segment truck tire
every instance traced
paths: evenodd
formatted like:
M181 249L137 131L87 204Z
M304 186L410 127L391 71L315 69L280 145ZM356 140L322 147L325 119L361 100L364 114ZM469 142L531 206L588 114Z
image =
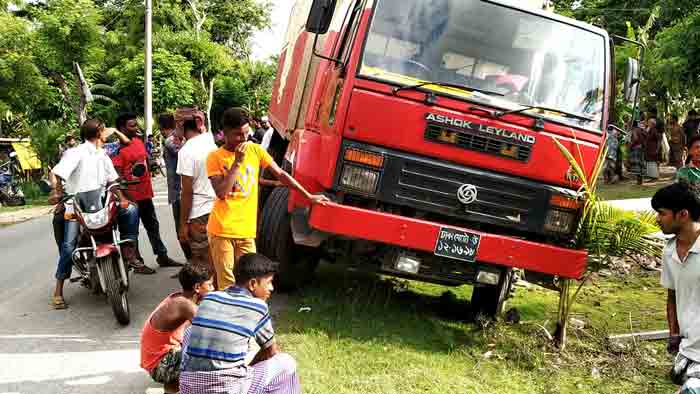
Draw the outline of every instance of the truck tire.
M288 188L278 187L273 190L266 203L262 212L262 217L258 239L258 248L262 254L279 263L279 269L275 279L276 288L282 291L292 291L300 287L311 279L319 261L318 255L315 249L296 245L293 239L290 221L290 215L287 208L289 193Z
M473 290L471 301L472 309L475 315L480 315L493 319L502 313L512 285L513 272L511 268L507 268L502 271L500 280L498 285L491 285L475 284Z
M101 266L104 276L107 297L117 321L123 325L128 325L130 321L130 315L127 291L122 285L118 264L120 264L119 257L112 255L99 258L97 264Z

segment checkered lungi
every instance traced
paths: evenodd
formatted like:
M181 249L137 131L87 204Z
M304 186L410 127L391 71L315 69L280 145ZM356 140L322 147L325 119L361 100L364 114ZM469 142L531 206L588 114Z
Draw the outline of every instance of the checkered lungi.
M296 373L296 362L289 354L279 353L272 358L249 367L244 366L230 370L202 372L192 372L182 371L180 375L180 394L263 394L301 394L301 389L299 379Z
M675 357L673 368L671 372L671 379L677 384L682 385L679 394L700 394L700 363L691 360L679 353Z

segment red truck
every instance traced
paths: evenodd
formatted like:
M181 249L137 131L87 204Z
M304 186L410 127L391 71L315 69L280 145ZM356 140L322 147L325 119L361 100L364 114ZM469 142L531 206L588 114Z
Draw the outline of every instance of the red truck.
M501 312L513 281L513 267L548 277L580 278L587 265L587 252L572 248L572 240L581 212L580 181L554 142L555 138L578 157L587 175L592 173L611 116L615 87L612 40L604 30L538 8L502 0L298 0L294 5L273 88L270 117L277 134L271 150L310 192L324 193L334 202L326 206L312 206L300 195L283 188L275 189L267 199L260 218L259 249L281 263L280 286L297 287L311 276L321 256L395 276L449 285L474 284L472 306L490 316Z

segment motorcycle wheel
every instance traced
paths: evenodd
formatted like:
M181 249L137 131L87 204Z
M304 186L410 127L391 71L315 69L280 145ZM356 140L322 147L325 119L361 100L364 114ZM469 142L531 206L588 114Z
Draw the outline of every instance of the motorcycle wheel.
M98 294L102 293L103 289L102 290L101 285L99 279L97 267L96 265L92 265L89 269L90 285L91 290L94 294Z
M112 308L114 314L118 322L123 325L128 325L130 321L130 315L127 291L122 285L120 278L120 273L118 265L120 262L119 257L113 255L99 258L97 263L101 266L104 275L107 297Z

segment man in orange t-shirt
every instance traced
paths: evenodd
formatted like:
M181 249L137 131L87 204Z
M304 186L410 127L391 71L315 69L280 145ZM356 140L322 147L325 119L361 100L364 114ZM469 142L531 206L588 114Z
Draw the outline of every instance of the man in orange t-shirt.
M205 295L214 290L212 272L206 267L191 265L187 265L179 272L178 277L182 288L181 292L174 293L163 300L146 321L141 334L141 367L157 382L165 385L165 393L174 393L178 392L180 365L182 352L181 345L185 329L189 326L197 310L197 305Z
M319 203L324 204L329 200L324 196L310 194L293 178L276 164L268 153L260 145L246 141L250 129L248 118L241 108L231 108L224 112L223 119L225 145L210 153L207 159L207 173L217 197L209 217L207 229L209 240L211 257L216 271L217 289L222 290L235 283L233 272L234 265L240 256L256 252L255 240L257 225L258 199L258 182L261 168L265 168L283 184L298 191L314 204Z

